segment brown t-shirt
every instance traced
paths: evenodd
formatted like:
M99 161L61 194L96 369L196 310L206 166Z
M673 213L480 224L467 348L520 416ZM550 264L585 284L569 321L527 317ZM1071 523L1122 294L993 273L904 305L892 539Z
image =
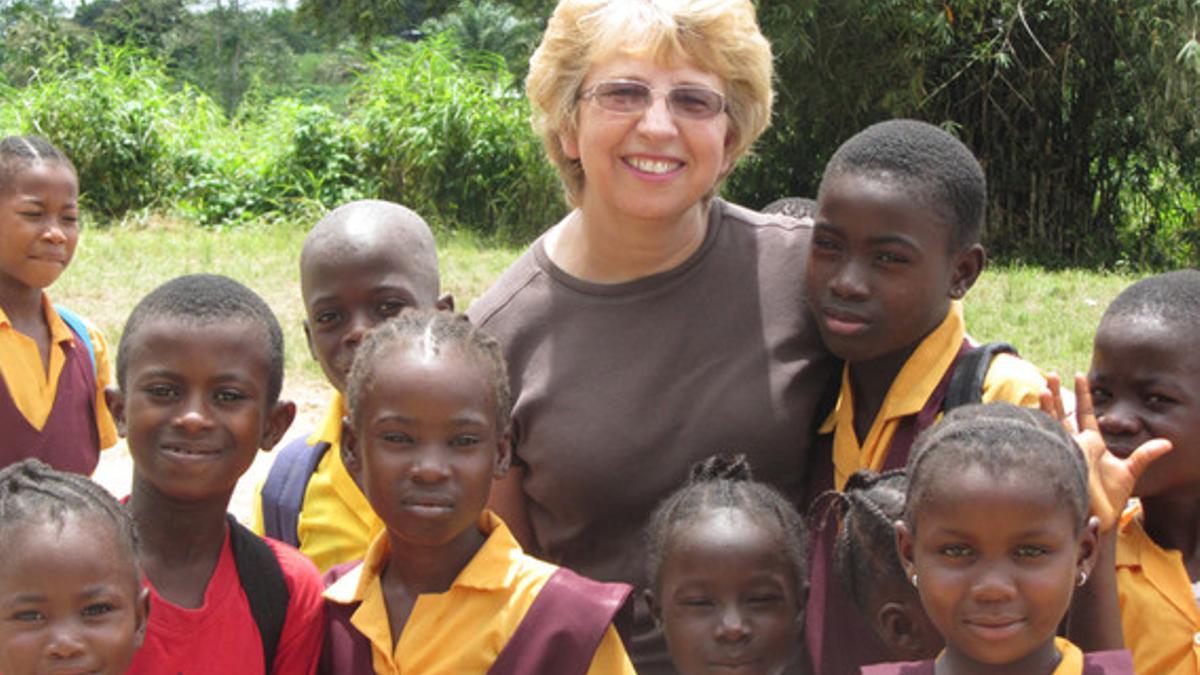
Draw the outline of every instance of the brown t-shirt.
M527 468L523 486L537 545L532 553L596 579L646 585L644 525L658 503L685 482L691 464L719 452L745 452L758 479L771 483L793 498L799 497L819 397L835 371L805 307L803 282L811 230L806 224L780 216L766 216L714 199L704 243L687 261L669 271L620 284L594 284L572 277L549 260L540 237L468 311L471 319L503 343L513 384L515 460ZM673 672L643 607L639 607L631 653L640 673Z

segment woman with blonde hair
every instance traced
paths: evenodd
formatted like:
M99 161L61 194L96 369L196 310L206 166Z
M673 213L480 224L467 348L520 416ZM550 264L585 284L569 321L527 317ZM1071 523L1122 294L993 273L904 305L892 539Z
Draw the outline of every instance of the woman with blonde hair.
M744 452L758 474L792 498L799 497L818 399L833 370L802 299L809 226L782 216L764 216L715 197L721 182L770 122L772 57L749 0L560 0L532 61L526 88L548 156L559 172L571 211L534 243L469 310L470 317L504 344L514 392L514 470L494 488L492 504L533 553L595 578L646 586L643 527L658 502L683 483L693 462L722 451ZM640 673L673 673L663 641L643 603L636 607L629 650Z

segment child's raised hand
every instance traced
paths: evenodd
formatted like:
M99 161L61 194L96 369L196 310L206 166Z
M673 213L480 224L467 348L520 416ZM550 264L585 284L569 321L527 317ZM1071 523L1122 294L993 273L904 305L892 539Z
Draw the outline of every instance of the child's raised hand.
M1080 374L1075 375L1076 415L1077 432L1071 428L1063 409L1060 391L1060 378L1054 373L1047 375L1048 392L1042 392L1040 409L1063 422L1083 451L1088 464L1090 512L1100 520L1100 532L1104 534L1115 528L1140 476L1152 462L1172 449L1171 443L1164 439L1153 439L1141 444L1127 457L1119 457L1109 451L1101 435L1086 377Z

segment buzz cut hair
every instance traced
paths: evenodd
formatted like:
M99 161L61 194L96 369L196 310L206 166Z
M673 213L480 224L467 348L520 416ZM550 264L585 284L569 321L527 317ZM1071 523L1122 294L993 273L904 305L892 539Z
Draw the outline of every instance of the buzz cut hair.
M1117 319L1144 317L1160 320L1193 335L1200 334L1200 270L1184 269L1156 275L1138 281L1124 289L1110 304L1103 315L1102 322L1108 322Z
M228 277L211 274L193 274L177 277L163 284L142 299L135 307L126 322L118 348L116 365L118 386L124 391L131 350L140 330L147 322L160 319L169 319L179 322L181 332L193 326L228 321L245 321L261 329L261 335L246 337L266 340L268 359L267 401L271 406L276 403L281 393L284 369L284 342L281 327L275 315L265 301L248 287Z
M897 183L911 192L913 196L935 210L951 229L949 238L953 250L964 249L980 241L986 210L987 188L985 175L977 159L961 141L937 126L918 120L898 119L877 123L856 134L840 146L826 166L822 183L841 175L861 175Z

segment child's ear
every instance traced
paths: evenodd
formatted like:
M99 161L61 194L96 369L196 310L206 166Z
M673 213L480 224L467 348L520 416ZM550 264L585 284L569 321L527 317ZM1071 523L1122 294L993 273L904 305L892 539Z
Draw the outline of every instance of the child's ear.
M296 412L296 406L292 401L284 400L278 400L268 414L267 423L260 442L260 448L265 451L270 451L282 438L293 422Z
M904 521L899 520L894 523L894 528L896 539L896 547L898 556L904 569L906 578L913 580L916 576L916 569L914 559L914 543L912 534ZM915 581L912 585L916 586Z
M435 306L437 310L454 312L455 304L453 295L449 293L445 293L438 298Z
M347 470L361 489L361 481L360 474L362 466L359 455L358 440L348 419L343 418L342 423L340 448L342 461Z
M114 386L108 386L104 390L105 403L110 413L113 418L118 432L121 437L126 437L127 433L124 396L120 389Z
M308 350L312 359L315 360L319 360L315 348L311 332L311 326L307 318L302 321L303 330Z
M875 616L876 630L896 661L923 660L936 657L941 648L942 641L941 636L934 631L930 634L931 624L915 613L924 611L915 597L916 606L910 601L897 601L887 602L879 608Z
M655 593L652 589L647 588L643 592L643 597L648 607L656 628L662 629L662 608Z
M503 478L507 473L511 465L512 455L511 428L505 430L498 442L493 474L496 479Z
M957 253L954 257L949 295L951 299L959 300L964 297L977 280L986 263L986 255L983 246L977 243Z
M1093 571L1100 552L1099 537L1099 519L1095 516L1090 516L1087 521L1080 536L1079 558L1077 564L1078 572L1077 585L1082 586Z
M148 621L150 610L150 602L149 589L143 586L139 591L135 604L135 619L136 623L135 636L135 649L139 648L143 645L147 631Z

